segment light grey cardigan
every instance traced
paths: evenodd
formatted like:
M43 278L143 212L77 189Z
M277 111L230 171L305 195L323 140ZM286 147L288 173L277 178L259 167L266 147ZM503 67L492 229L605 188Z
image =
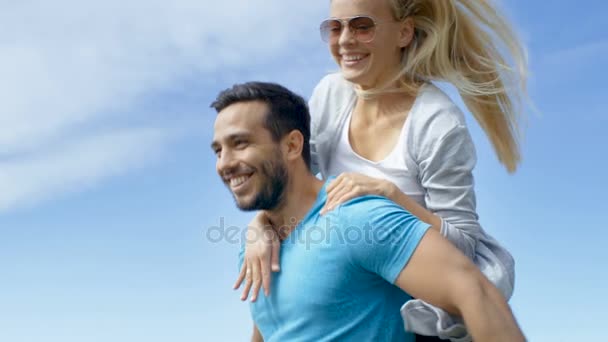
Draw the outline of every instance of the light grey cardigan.
M419 200L422 205L442 219L441 233L447 238L476 264L491 282L495 284L508 300L512 295L514 283L514 261L511 255L481 228L478 221L472 171L476 163L476 152L462 113L446 94L432 84L427 84L422 87L405 123L405 159L408 171L424 189L424 198ZM338 72L324 77L316 87L309 102L311 114L311 148L313 173L319 172L326 179L330 159L335 151L341 131L356 101L356 94L352 84L345 80ZM404 304L401 310L406 330L424 335L432 335L455 341L470 341L470 337L460 318L452 317L444 311L420 300L411 300Z

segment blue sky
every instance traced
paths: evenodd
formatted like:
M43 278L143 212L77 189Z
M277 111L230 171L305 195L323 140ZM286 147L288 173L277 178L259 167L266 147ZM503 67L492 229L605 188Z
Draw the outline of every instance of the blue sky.
M114 0L92 3L62 0L51 3L39 1L0 4L0 246L0 342L166 341L245 340L251 331L248 309L230 288L236 276L237 243L210 241L210 228L219 225L244 227L252 215L235 210L231 196L216 177L210 145L214 112L207 107L218 91L240 81L260 80L280 82L307 97L323 74L336 69L317 33L318 22L327 15L327 1L236 0L227 3L194 0L121 2ZM517 261L516 291L510 304L530 341L560 341L583 340L601 336L598 327L606 322L604 290L608 288L608 235L603 214L608 212L606 158L608 118L605 113L608 44L607 3L595 0L576 7L571 1L533 2L518 0L501 2L528 46L531 66L530 93L540 113L529 115L523 149L523 164L516 174L510 175L500 166L482 132L469 115L470 127L478 149L479 162L475 172L479 213L483 227L511 250Z

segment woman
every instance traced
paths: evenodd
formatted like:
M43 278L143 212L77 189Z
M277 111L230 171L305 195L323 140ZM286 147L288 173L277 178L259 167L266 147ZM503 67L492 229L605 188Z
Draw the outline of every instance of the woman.
M386 196L438 230L478 265L484 274L509 298L512 294L514 279L513 258L481 229L476 212L472 171L476 162L475 150L462 113L446 95L433 85L431 81L449 82L456 87L468 108L489 137L500 160L511 173L519 162L516 107L525 91L525 58L523 50L506 22L488 2L484 0L331 0L330 18L321 24L321 34L341 72L327 76L317 85L310 100L313 162L323 177L340 174L328 187L328 199L324 211L328 211L356 196L371 194ZM267 240L257 239L247 245L245 261L235 288L246 278L244 300L253 286L252 300L256 299L261 285L268 294L270 286L270 271L278 271L279 240L274 238ZM403 306L402 313L407 329L420 334L466 340L467 334L460 320L420 300L411 300ZM252 221L253 232L270 232L262 212ZM507 67L507 59L517 65L514 69ZM520 81L519 88L511 87L514 81Z

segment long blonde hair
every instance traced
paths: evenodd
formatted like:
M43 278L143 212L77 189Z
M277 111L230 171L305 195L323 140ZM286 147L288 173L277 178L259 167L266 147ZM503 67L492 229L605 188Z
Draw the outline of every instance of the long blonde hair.
M521 158L519 149L521 109L526 92L527 64L527 57L524 49L506 20L488 0L388 0L391 6L396 20L402 21L409 17L413 18L415 28L413 41L404 49L401 70L390 83L399 82L401 89L414 92L417 88L418 80L433 81L446 81L455 86L468 108L487 135L492 144L499 159L509 172L515 171Z

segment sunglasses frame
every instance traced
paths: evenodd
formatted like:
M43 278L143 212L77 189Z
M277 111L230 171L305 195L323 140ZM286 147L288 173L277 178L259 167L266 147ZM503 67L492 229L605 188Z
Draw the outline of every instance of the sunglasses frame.
M340 36L346 26L350 31L350 32L356 40L362 43L368 43L372 41L376 36L376 27L378 24L374 18L368 15L357 15L353 17L341 18L328 18L322 21L319 26L319 30L321 34L321 40L329 44L332 40L329 33L327 34L323 34L325 25L334 22L340 22ZM372 28L374 30L374 34L371 39L367 40L362 40L357 37L357 33L358 29L351 26L352 21L359 18L363 18L371 20L374 25Z
M340 18L331 17L322 21L319 28L322 41L327 43L331 43L332 39L330 38L330 34L324 34L324 26L329 23L334 22L339 22L341 26L340 31L340 36L346 26L349 29L354 38L358 41L362 43L368 43L374 40L376 33L375 29L379 24L389 22L396 22L396 20L382 22L378 21L371 16L365 15L359 15L350 17ZM358 29L351 26L352 21L359 18L363 18L370 19L373 24L372 30L374 30L372 38L368 40L362 40L358 37L357 33Z

